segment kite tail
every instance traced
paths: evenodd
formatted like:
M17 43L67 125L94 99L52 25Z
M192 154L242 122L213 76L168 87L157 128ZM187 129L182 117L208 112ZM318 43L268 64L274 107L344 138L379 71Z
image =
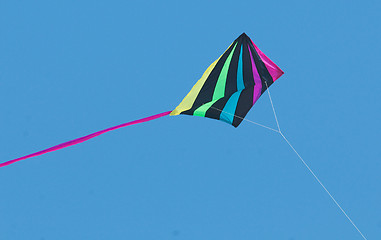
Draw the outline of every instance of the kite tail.
M42 155L46 153L56 151L60 149L64 148L81 143L105 133L111 131L128 126L145 122L153 120L170 114L171 111L166 111L168 112L165 112L148 117L133 121L125 123L112 127L81 137L67 142L63 143L57 145L44 150L33 153L22 157L5 162L4 163L0 163L0 167L3 167L14 163L23 160L41 155Z

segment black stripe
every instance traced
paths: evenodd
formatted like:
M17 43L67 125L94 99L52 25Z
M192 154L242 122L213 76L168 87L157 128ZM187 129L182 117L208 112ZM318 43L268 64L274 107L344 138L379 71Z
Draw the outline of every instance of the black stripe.
M248 43L251 42L250 38L245 34L241 34L242 38L243 50L242 55L243 73L243 77L245 88L240 95L237 104L236 110L234 114L236 115L233 120L232 126L237 127L241 123L243 119L246 115L253 105L253 95L255 82L254 81L253 72L250 54L248 47Z
M231 95L237 91L237 76L238 64L240 53L242 43L242 39L238 39L237 45L234 52L233 53L229 68L227 73L227 77L225 87L225 91L224 96L230 97Z
M255 84L253 74L251 59L250 54L247 43L247 39L245 38L243 42L243 50L242 54L243 62L242 61L243 67L243 77L245 88L253 88Z
M232 126L237 127L243 121L243 119L247 114L253 105L253 93L254 89L253 87L251 88L247 88L243 90L239 98L236 110L234 114L236 115L233 120Z
M221 98L214 103L206 112L205 117L207 117L219 120L220 118L221 112L225 106L230 97L226 96L222 98Z

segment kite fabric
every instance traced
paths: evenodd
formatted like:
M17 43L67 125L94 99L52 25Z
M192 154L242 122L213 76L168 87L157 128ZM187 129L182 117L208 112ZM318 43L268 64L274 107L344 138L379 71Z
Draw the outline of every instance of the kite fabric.
M64 148L81 143L90 139L98 136L107 132L115 130L121 128L149 121L165 116L169 115L171 111L166 111L168 112L165 112L148 117L130 122L125 123L112 127L103 130L72 140L52 147L41 151L24 156L16 159L5 162L0 164L0 168L22 160L33 157L37 156Z
M182 114L206 117L224 121L236 127L241 123L243 119L251 108L259 98L273 82L279 78L284 72L263 53L258 48L244 32L236 39L224 53L214 62L209 67L179 105L171 112L170 116Z
M165 112L138 120L122 124L87 135L52 147L47 149L5 162L0 164L0 168L19 161L78 144L110 131L136 124L153 120L168 115L172 116L182 114L206 117L221 120L237 127L258 99L284 72L263 53L258 48L247 35L243 32L217 60L210 65L202 76L183 100L174 110Z

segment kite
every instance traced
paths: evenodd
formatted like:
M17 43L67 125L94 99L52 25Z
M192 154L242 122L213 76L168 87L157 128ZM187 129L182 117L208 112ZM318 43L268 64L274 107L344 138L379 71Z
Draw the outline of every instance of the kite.
M205 117L223 121L237 128L248 112L260 97L284 72L261 51L244 32L235 40L221 56L210 65L201 77L182 101L173 111L168 111L148 117L119 125L96 132L25 156L5 162L0 164L0 168L19 161L78 144L105 133L111 131L128 126L153 120L165 116L169 115L173 116L182 114Z
M0 163L0 168L16 162L81 143L105 133L111 131L124 127L157 119L169 115L174 116L182 114L205 117L223 121L235 127L238 127L249 111L259 98L284 72L263 53L244 32L235 40L221 56L210 65L201 77L182 101L173 111L168 111L141 119L111 127L64 143L52 147L44 150L2 163ZM269 96L274 115L277 125L277 130L258 124L279 133L311 173L350 222L362 236L366 240L366 238L327 189L322 183L287 139L281 132L269 91L267 91Z
M210 65L201 78L194 86L188 94L170 115L176 115L183 114L206 117L224 121L236 127L240 124L248 112L259 98L284 72L265 55L264 55L244 32L230 46L217 60Z

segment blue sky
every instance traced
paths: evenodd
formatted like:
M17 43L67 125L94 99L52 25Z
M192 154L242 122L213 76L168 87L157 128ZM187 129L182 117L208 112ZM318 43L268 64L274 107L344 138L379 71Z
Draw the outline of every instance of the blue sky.
M0 6L0 129L0 161L4 162L101 129L172 109L178 104L206 69L242 32L246 32L263 52L286 72L270 89L282 131L368 239L379 239L381 235L380 114L380 82L377 69L381 59L379 22L380 3L376 1L324 1L98 1L1 1ZM315 180L280 135L245 121L236 129L223 122L198 117L178 116L165 118L115 131L79 145L25 161L0 169L0 239L24 240L97 239L139 239L143 240L172 239L192 240L257 239L311 240L332 239L363 239ZM246 118L276 128L269 100L264 94Z

